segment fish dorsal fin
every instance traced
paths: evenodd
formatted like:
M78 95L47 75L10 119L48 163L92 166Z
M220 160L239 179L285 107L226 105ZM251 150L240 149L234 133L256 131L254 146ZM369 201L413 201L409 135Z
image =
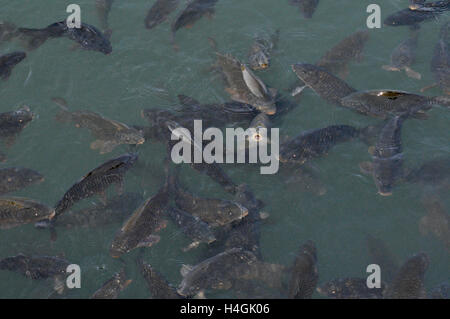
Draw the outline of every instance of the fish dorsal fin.
M151 199L146 200L133 214L126 222L122 227L120 231L125 232L134 227L142 214L150 201L153 198L149 198Z
M193 270L193 266L192 265L184 264L183 264L180 270L181 275L184 277L186 277L188 273L192 271Z

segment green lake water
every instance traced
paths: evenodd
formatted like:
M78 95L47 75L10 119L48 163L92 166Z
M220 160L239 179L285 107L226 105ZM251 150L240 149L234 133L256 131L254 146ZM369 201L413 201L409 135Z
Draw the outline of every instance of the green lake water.
M290 97L287 90L296 79L290 65L299 62L315 63L321 55L351 33L366 28L367 7L373 0L321 0L312 19L305 19L296 7L290 6L287 0L218 0L214 18L203 17L192 28L179 30L176 35L179 52L172 49L170 25L175 13L164 23L151 30L144 28L144 19L154 0L115 0L109 18L113 51L110 55L72 48L74 43L66 39L49 40L38 49L28 52L27 58L15 67L10 78L0 83L0 112L12 111L26 104L38 116L19 136L12 147L4 151L9 157L0 167L22 166L37 170L46 177L44 183L26 188L13 194L36 199L53 207L66 190L82 176L105 161L131 149L123 145L103 156L88 147L93 140L89 131L54 121L59 108L50 99L56 96L65 97L71 110L86 109L128 124L147 125L140 113L143 108L175 108L178 94L189 95L204 103L224 102L230 100L219 77L209 70L215 59L207 37L215 38L221 52L227 52L244 62L257 32L281 30L279 42L272 56L272 66L266 71L256 73L271 87L277 88L298 107L275 123L282 136L293 136L307 130L335 124L345 124L362 127L379 121L327 103L310 90L306 90L298 100ZM264 200L269 218L261 225L261 249L263 258L268 262L291 265L301 244L310 238L317 245L319 284L335 278L365 276L369 257L365 238L369 233L384 240L401 263L417 252L425 252L431 261L424 280L428 290L450 279L450 254L436 237L420 235L418 222L426 212L421 203L425 188L417 184L399 184L391 197L378 196L372 177L361 174L358 163L371 160L366 145L358 141L336 145L327 156L310 162L328 190L322 197L299 191L295 184L287 185L283 176L262 176L255 167L224 165L226 171L235 182L249 184L257 197ZM87 298L124 265L109 256L109 247L120 223L101 228L58 230L58 241L51 242L48 232L36 229L31 225L0 231L0 259L20 253L39 255L64 255L67 260L80 265L82 272L82 288L68 291L67 298ZM362 61L350 63L347 83L358 89L397 89L416 93L434 81L429 65L441 25L448 19L448 13L439 20L422 24L414 69L422 74L422 80L409 79L404 72L386 72L380 66L389 63L392 49L408 36L408 27L372 29ZM431 158L450 156L450 111L439 106L432 109L426 121L412 119L405 122L402 132L405 166L415 168ZM181 282L181 264L197 264L207 249L203 246L186 253L181 251L190 241L171 223L161 233L161 242L144 252L144 259L165 275L169 282L176 286ZM23 1L0 0L0 21L9 21L19 26L41 28L67 17L66 8L71 2L56 0ZM125 190L143 193L144 198L152 197L164 182L163 165L165 150L163 144L149 142L138 147L139 162L126 176ZM0 298L46 298L52 291L50 281L33 281L13 272L0 271ZM183 184L193 192L203 196L230 198L228 194L206 176L185 167L182 176ZM149 298L150 293L134 262L138 252L134 251L123 257L127 264L127 274L134 282L120 294L120 298ZM83 22L98 25L94 0L79 0ZM408 0L378 1L382 11L382 17L407 6ZM18 42L0 43L0 54L23 49ZM216 298L235 297L232 291L210 291L206 297ZM448 213L450 198L448 192L440 195ZM431 96L443 94L437 87L424 93ZM93 197L79 206L98 201ZM183 0L177 11L186 5ZM322 298L316 292L313 298Z

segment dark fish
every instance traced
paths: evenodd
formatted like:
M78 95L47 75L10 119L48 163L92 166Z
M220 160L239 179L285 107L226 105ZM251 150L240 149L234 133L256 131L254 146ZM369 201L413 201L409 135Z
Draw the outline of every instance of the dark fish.
M178 184L174 177L171 177L171 190L175 197L175 202L179 208L199 218L213 227L223 226L240 220L248 215L248 209L238 203L233 201L211 198L204 198L198 197L182 189Z
M91 299L117 299L120 293L133 281L126 278L125 270L123 269L121 272L117 273L110 279L104 283L102 287L95 292L91 297Z
M117 146L123 144L139 145L144 143L145 139L139 131L123 123L106 118L99 114L88 110L71 112L67 109L65 101L61 98L53 98L53 101L60 105L61 111L57 114L56 119L61 122L73 122L77 128L88 128L96 139L90 144L91 149L99 149L100 154L109 153Z
M419 224L419 230L422 235L426 235L430 234L440 241L444 246L449 253L450 251L450 215L446 210L442 202L435 196L427 197L422 200L422 201L427 214L420 219Z
M419 167L410 171L406 177L406 181L413 183L417 183L438 188L450 188L450 157L439 157L429 161L425 163Z
M401 42L394 50L391 55L391 65L384 65L383 68L388 71L400 71L404 70L407 75L408 76L415 79L421 79L421 74L416 72L411 69L411 65L415 62L417 45L418 41L418 33L416 29L411 36L407 39Z
M66 20L49 25L48 27L41 29L37 29L19 28L18 31L21 35L21 36L26 38L28 47L31 49L35 49L44 43L47 39L51 38L66 37L78 43L84 49L97 51L106 54L112 53L112 47L110 41L102 32L92 25L82 23L80 28L68 28Z
M122 254L127 253L134 249L141 247L150 247L159 242L160 238L156 233L167 226L167 222L163 218L169 198L167 182L158 192L158 193L148 199L139 207L135 211L127 220L116 234L110 247L110 255L114 258L119 258Z
M405 113L417 118L422 119L428 117L424 112L431 109L433 105L439 105L450 106L450 98L445 96L431 97L427 97L402 91L392 90L370 90L352 93L341 99L342 105L362 114L374 117L382 118L386 118L392 115L401 115Z
M101 29L104 31L108 31L109 32L108 16L112 6L114 0L96 0L96 9L98 18L100 22Z
M108 200L105 204L101 203L88 208L77 211L69 211L59 216L54 225L57 227L69 228L80 227L86 227L93 228L108 225L114 223L119 223L124 221L129 216L131 212L135 210L143 200L142 195L135 193L124 193L124 194L116 196Z
M179 299L183 298L177 292L176 288L171 285L163 276L163 275L153 268L150 264L140 261L139 264L141 272L148 286L153 299Z
M13 68L19 63L26 58L26 53L24 52L16 51L18 52L14 52L0 56L0 77L5 80L8 79L11 74Z
M84 199L103 193L113 184L118 184L121 188L126 171L131 168L138 158L137 154L127 153L116 158L109 160L103 164L91 171L71 187L57 204L55 209L56 213L55 217L57 217L77 202Z
M443 12L449 10L450 10L450 1L448 0L444 0L431 2L427 2L422 0L410 0L410 2L409 9L414 11L427 12Z
M363 172L372 174L376 186L380 195L384 196L388 196L392 195L392 191L395 184L404 177L403 168L403 160L401 136L401 130L405 117L396 116L386 123L381 132L377 143L374 148L372 158L372 162L366 162L359 164Z
M198 217L190 214L175 207L171 207L167 209L167 213L178 227L181 228L182 232L193 241L189 246L183 249L183 251L187 251L193 248L197 248L199 244L204 243L210 244L216 240L215 236L208 224L204 222Z
M379 299L383 298L383 293L386 288L386 285L382 283L380 288L368 288L367 283L367 279L363 278L342 278L330 281L323 285L317 288L317 290L320 294L336 299Z
M396 12L388 16L384 21L384 25L389 26L414 26L414 27L418 25L422 22L433 19L437 19L442 12L436 11L437 12L429 11L413 10L409 9L404 9Z
M424 285L424 276L429 264L429 257L424 253L420 253L410 258L402 265L393 281L385 291L384 297L388 299L419 299L426 298L426 293Z
M311 88L315 93L328 102L337 105L341 105L341 99L356 91L342 80L324 69L311 64L300 63L292 65L292 69L301 81L305 83L306 86Z
M367 235L366 240L370 259L369 263L379 265L381 270L381 275L384 281L388 283L392 281L397 272L399 267L396 258L392 254L386 245L384 241L371 235Z
M267 69L270 65L271 52L275 47L278 41L279 37L279 29L273 35L269 36L257 36L250 49L249 54L249 63L250 67L254 70L258 70Z
M450 22L446 22L442 27L440 33L440 37L439 41L436 45L433 53L433 57L431 61L431 70L436 81L446 95L450 95Z
M5 140L7 146L11 146L14 142L17 135L33 120L34 116L29 107L25 106L18 110L9 112L0 113L0 138Z
M30 223L36 222L42 219L52 219L55 215L55 210L34 200L18 197L0 197L0 229L6 229Z
M369 38L369 32L366 30L362 31L358 31L352 34L344 39L331 49L323 55L320 59L315 65L328 71L333 74L340 76L344 76L348 73L347 67L349 62L353 60L362 61L362 53L365 46Z
M67 267L70 263L67 261L58 257L48 256L35 256L33 257L20 254L13 257L8 257L0 260L0 269L18 272L27 278L36 279L43 279L56 276L65 276Z
M189 297L193 296L206 289L219 289L226 290L231 288L233 279L238 278L247 273L257 262L256 256L252 253L239 248L233 248L205 260L195 266L183 265L181 272L183 279L176 291L182 296Z
M44 181L44 177L36 171L26 168L17 167L8 168L0 169L0 195L1 195L19 190L36 183L40 183Z
M151 8L148 13L145 20L145 25L147 29L151 29L158 25L167 20L168 16L174 11L175 11L179 4L179 0L157 0Z
M315 245L312 241L308 241L303 245L302 245L293 265L291 278L289 282L289 293L288 291L289 298L298 299L310 299L315 290L319 277L318 275L316 249Z
M359 129L346 125L334 125L325 128L306 131L295 137L285 142L280 145L279 160L283 163L290 163L303 164L310 159L325 155L326 155L331 148L337 144L351 140L360 136L362 131Z
M298 6L303 14L304 17L308 19L312 18L313 15L318 5L319 1L320 0L289 0L289 3L294 6Z
M171 29L174 34L179 29L183 27L189 27L191 26L204 15L214 15L215 11L214 7L218 0L194 0L189 3L185 9L178 14L173 23Z

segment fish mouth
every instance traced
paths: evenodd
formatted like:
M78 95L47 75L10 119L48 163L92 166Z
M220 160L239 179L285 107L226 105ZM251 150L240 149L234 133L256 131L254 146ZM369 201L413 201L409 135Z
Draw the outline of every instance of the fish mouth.
M137 145L141 145L145 143L145 138L143 138L139 140L136 144Z

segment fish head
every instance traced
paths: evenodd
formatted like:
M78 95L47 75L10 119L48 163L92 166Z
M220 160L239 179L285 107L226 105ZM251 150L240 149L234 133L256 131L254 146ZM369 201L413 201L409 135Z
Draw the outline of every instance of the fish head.
M324 72L328 72L327 71L321 68L311 64L305 63L298 63L291 66L294 72L300 80L304 82L307 86L312 87L313 87L321 82Z
M303 164L305 160L302 155L302 147L296 144L295 138L282 144L279 151L278 158L279 162L284 163L292 163Z
M270 59L264 52L260 51L258 51L258 52L250 56L249 61L250 67L254 70L262 70L267 69L270 65Z
M25 106L20 109L14 112L13 111L12 117L15 122L21 127L23 128L28 125L28 123L32 121L34 118L34 114L33 114L28 106Z
M382 196L390 196L392 195L393 185L393 179L390 173L390 170L381 168L377 168L375 165L373 172L373 178L376 186L378 190L378 194Z
M236 202L230 201L225 201L218 205L218 219L221 220L217 223L224 225L241 219L248 215L248 209L240 204Z

